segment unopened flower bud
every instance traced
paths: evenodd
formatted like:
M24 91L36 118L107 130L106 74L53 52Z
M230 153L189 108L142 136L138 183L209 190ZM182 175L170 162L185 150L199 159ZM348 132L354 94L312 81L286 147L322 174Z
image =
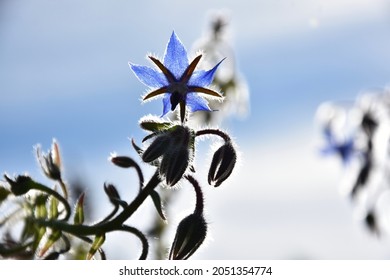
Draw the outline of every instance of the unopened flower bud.
M203 216L198 214L191 214L182 220L178 226L172 247L169 255L169 259L174 260L185 260L192 256L194 252L198 249L205 239L207 232L207 224Z
M10 188L12 193L17 196L23 195L27 193L31 188L32 190L32 181L30 177L28 176L21 175L17 176L15 180L13 180L6 175L4 175L4 177L8 183L9 183L11 188Z
M366 225L371 232L375 234L380 234L380 230L378 224L377 218L375 212L372 210L370 210L367 214L364 220Z
M120 196L117 190L114 185L110 184L106 184L105 182L104 186L104 190L108 197L111 198L120 199Z
M142 159L146 162L151 162L156 161L159 157L163 158L158 163L160 176L164 178L167 185L172 186L176 184L183 176L191 162L192 158L194 137L194 132L187 127L181 125L177 125L159 134L142 155ZM152 133L148 138L155 137Z
M108 197L111 203L115 205L120 205L124 207L128 206L127 205L127 203L125 201L121 200L119 193L114 185L105 183L104 186L104 190Z
M142 158L144 162L151 162L155 160L161 156L166 152L170 145L171 140L169 136L165 134L164 135L158 136L150 145L144 152L142 155Z
M115 156L110 158L111 162L118 166L124 168L128 168L133 167L137 164L135 162L132 158L125 156Z
M231 174L237 160L237 156L234 148L231 142L229 141L219 148L214 154L210 167L208 175L208 183L217 187L228 178Z
M189 162L190 157L188 147L187 149L183 148L175 151L171 153L164 156L161 162L160 169L160 173L165 179L165 181L168 186L172 186L176 184L182 177L187 169Z
M36 147L37 157L38 161L44 173L47 177L52 179L55 180L61 180L61 159L59 151L59 147L56 141L54 139L53 142L51 150L46 154L42 154L39 146Z

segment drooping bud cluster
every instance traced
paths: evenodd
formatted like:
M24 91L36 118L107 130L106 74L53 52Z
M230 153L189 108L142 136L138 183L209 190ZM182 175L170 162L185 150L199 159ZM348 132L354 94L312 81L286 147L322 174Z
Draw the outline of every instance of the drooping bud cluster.
M181 125L176 125L168 129L159 133L152 135L153 141L143 153L142 156L143 161L149 163L157 161L159 158L159 171L160 175L168 186L174 186L183 176L191 162L193 157L193 152L194 134L188 127Z

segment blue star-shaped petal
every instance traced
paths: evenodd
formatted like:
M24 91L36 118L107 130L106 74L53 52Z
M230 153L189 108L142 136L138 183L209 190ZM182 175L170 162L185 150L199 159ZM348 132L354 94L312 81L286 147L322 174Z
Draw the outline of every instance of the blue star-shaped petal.
M221 94L207 87L212 83L215 72L222 61L208 71L202 70L194 71L202 56L203 55L199 55L189 64L186 49L174 32L173 32L168 43L164 56L163 63L153 56L149 56L153 63L157 66L158 70L147 66L142 66L129 63L130 68L141 82L153 90L143 97L143 101L157 96L163 94L163 116L170 111L174 111L177 105L180 105L180 113L181 121L184 123L186 106L193 112L200 110L211 111L206 100L199 93L208 95L217 98L222 98Z

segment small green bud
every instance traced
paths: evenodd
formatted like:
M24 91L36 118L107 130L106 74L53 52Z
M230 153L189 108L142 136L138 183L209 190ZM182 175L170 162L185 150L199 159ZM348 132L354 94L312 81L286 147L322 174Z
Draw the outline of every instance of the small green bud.
M59 203L58 199L53 196L51 196L50 199L49 217L49 219L57 219L59 215L59 211L58 209Z
M44 256L46 253L62 235L62 232L58 230L52 230L52 231L49 236L45 244L40 251L39 254L40 257ZM48 254L52 256L54 255L50 254Z
M83 192L80 196L78 200L77 201L75 209L74 220L74 224L83 224L84 220L84 201L85 193Z
M87 255L86 259L88 260L92 259L92 258L95 254L98 251L105 241L105 235L103 234L99 235L96 235L91 247Z
M10 196L11 192L12 191L10 191L6 188L2 186L0 186L0 204L1 206L2 202L6 200L9 194Z

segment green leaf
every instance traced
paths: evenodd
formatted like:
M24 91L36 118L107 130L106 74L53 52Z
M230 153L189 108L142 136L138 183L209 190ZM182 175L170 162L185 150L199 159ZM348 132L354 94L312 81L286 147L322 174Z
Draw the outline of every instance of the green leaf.
M28 240L35 235L36 231L35 225L33 221L29 219L25 219L24 221L23 228L21 232L21 240L23 243Z
M162 208L162 204L160 196L157 191L153 190L150 194L151 197L158 213L163 220L166 221L166 218L164 212Z
M2 186L0 186L0 206L7 198L9 194L10 196L11 192L11 191Z
M173 125L169 122L159 122L151 120L143 120L145 121L141 121L140 124L141 128L152 132L161 131L168 129L168 128Z
M148 135L142 139L142 142L144 142L158 135L160 135L162 134L158 132L154 132Z
M47 218L48 212L46 206L46 204L48 197L47 195L38 195L35 202L35 214L36 218L40 218L44 219Z
M105 241L105 234L100 234L102 235L96 235L91 247L87 255L86 259L88 260L92 259L92 258L99 249L103 244Z
M36 229L33 245L33 251L36 252L34 251L38 248L39 244L46 232L46 228L44 227L37 227Z
M132 145L133 147L139 155L142 155L143 151L135 142L134 139L131 139Z
M36 197L35 206L35 217L39 219L43 219L47 218L48 212L47 213L46 203L48 196L46 195L40 195ZM35 232L34 237L33 248L34 252L37 249L42 238L46 232L46 228L44 227L35 227Z
M84 220L84 209L83 211L84 205L84 201L85 193L82 193L79 198L76 204L75 211L74 220L74 224L78 225L79 224L83 224Z
M58 199L57 199L53 196L50 197L50 202L49 215L49 219L57 219L59 215L58 207L59 203Z
M49 236L47 241L40 251L39 256L42 257L53 244L61 237L62 233L61 231L57 230L53 230Z

